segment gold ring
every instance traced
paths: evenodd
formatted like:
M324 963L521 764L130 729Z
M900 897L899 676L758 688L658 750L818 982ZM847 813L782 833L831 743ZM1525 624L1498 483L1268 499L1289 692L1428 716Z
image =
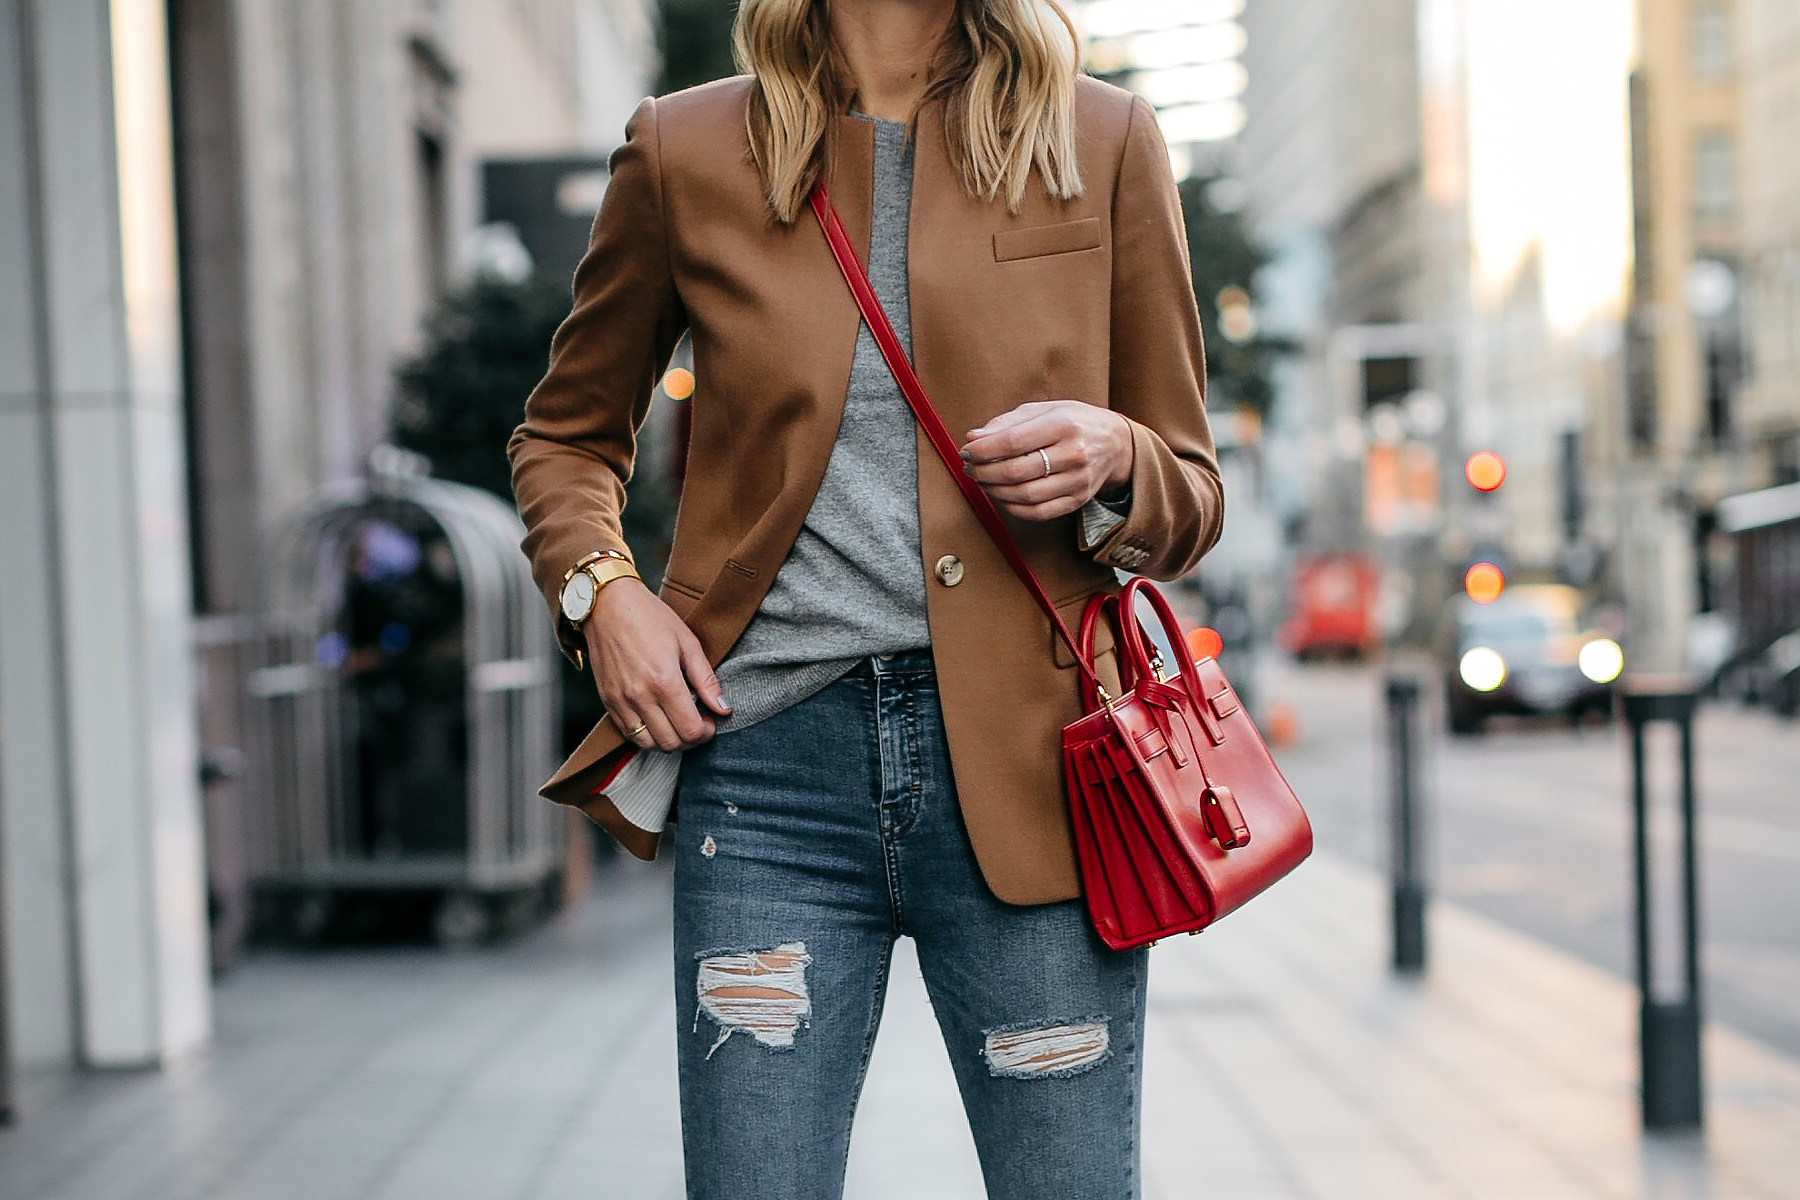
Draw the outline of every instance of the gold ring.
M1042 458L1045 467L1044 478L1048 478L1053 473L1050 458L1045 448L1039 448L1038 452Z
M626 737L630 740L635 740L641 734L647 730L647 722L641 722L626 732Z

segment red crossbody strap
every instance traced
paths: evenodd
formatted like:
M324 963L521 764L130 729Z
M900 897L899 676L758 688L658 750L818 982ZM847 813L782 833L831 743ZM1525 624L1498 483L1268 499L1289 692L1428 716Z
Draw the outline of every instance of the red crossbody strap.
M822 182L811 195L811 206L861 312L914 415L975 514L1005 558L1048 617L1054 629L1068 647L1088 684L1099 693L1103 687L987 495L966 472L958 447L924 391L828 197Z

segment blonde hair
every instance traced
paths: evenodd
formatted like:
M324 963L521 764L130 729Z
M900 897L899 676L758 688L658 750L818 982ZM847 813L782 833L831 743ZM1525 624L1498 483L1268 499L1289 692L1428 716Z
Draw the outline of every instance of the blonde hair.
M926 98L944 101L946 147L969 195L991 202L1003 195L1009 212L1020 211L1034 167L1051 197L1070 199L1082 193L1076 157L1073 109L1080 40L1057 0L959 0L957 15L934 59ZM855 100L855 85L830 32L826 0L743 0L734 26L734 50L740 69L755 77L747 118L751 157L760 173L773 215L784 224L794 221L817 181L831 169L835 119Z

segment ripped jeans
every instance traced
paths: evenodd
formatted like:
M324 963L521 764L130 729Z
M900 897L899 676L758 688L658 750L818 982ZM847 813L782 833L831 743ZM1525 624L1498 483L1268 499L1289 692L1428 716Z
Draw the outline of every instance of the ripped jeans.
M882 1011L890 953L897 936L911 936L955 1072L991 1200L1126 1200L1139 1195L1138 1146L1147 952L1114 954L1093 935L1080 902L1016 908L995 900L982 880L958 812L929 650L868 659L840 680L776 716L690 751L682 767L675 841L675 958L681 1106L688 1195L695 1200L778 1194L786 1200L835 1200L841 1195L853 1116Z

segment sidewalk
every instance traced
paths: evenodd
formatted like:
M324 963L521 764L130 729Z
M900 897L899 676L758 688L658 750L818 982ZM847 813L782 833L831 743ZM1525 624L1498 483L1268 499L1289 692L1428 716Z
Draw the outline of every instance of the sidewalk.
M1800 1065L1718 1029L1707 1040L1709 1128L1704 1138L1643 1139L1637 1127L1634 991L1618 981L1460 910L1434 911L1432 972L1422 985L1394 982L1385 971L1384 893L1368 874L1325 855L1205 936L1166 943L1155 952L1148 1043L1145 1173L1148 1199L1723 1200L1800 1197ZM664 871L625 863L600 878L597 900L517 945L456 957L421 948L253 957L218 988L215 1049L165 1074L88 1077L29 1085L22 1123L0 1132L0 1196L10 1200L662 1200L680 1195ZM858 1200L979 1198L979 1172L914 960L901 955L857 1128L847 1195ZM782 1199L759 1182L745 1194Z

